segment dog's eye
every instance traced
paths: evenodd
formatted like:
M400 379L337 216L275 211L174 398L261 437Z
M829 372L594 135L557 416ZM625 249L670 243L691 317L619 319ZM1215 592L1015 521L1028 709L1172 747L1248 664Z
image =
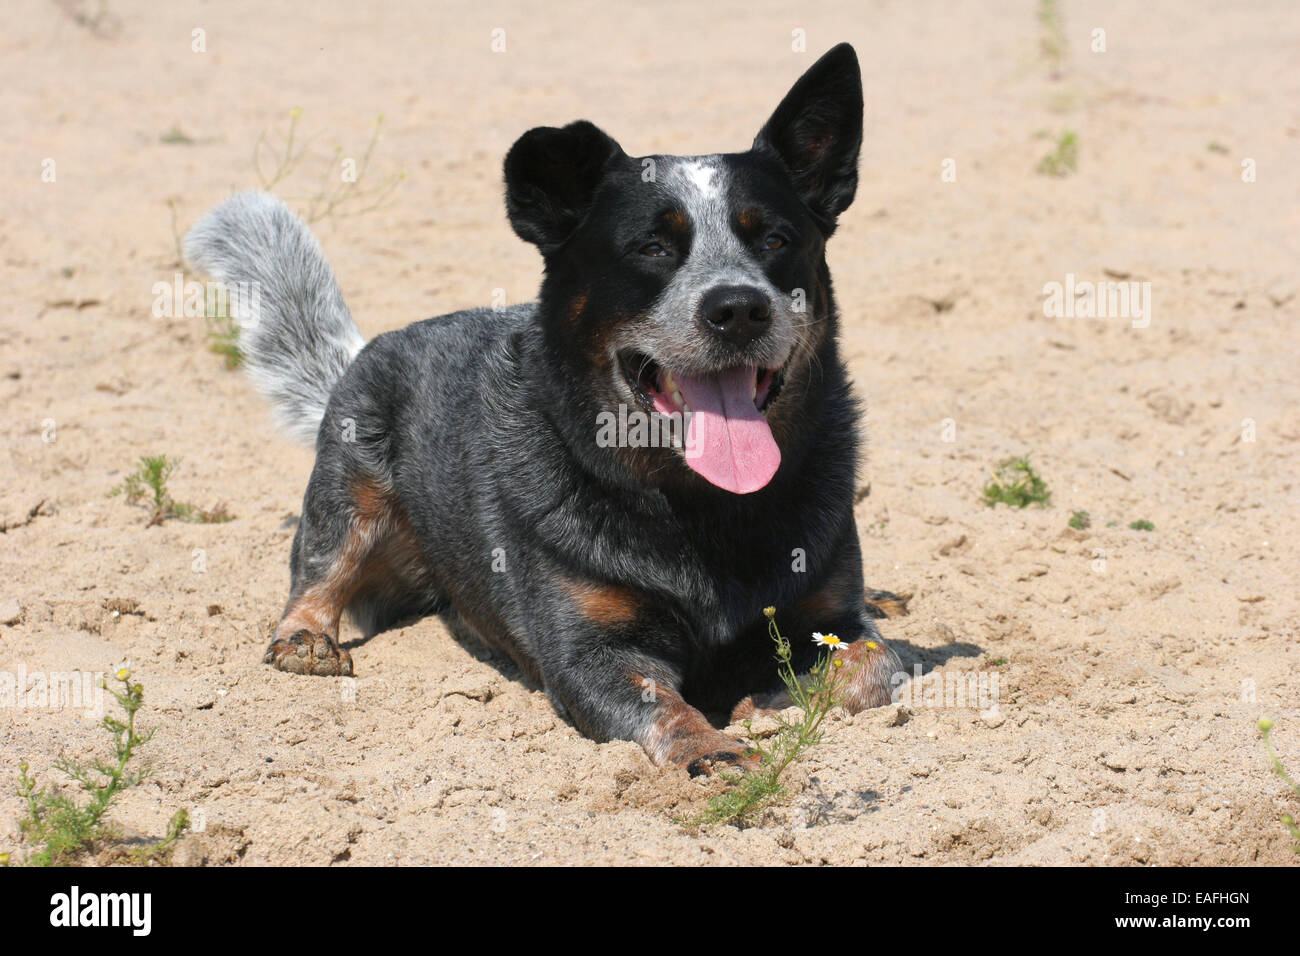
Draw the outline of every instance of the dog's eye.
M663 257L668 255L668 252L663 245L657 242L651 242L640 248L640 254L652 257Z
M764 240L763 245L766 250L773 251L783 248L786 244L786 239L778 234L770 234Z

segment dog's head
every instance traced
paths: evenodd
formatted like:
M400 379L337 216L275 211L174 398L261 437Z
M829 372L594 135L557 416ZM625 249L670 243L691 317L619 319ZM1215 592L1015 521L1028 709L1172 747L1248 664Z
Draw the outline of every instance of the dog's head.
M614 140L589 122L531 129L516 142L505 159L507 209L514 230L542 251L546 272L540 310L549 349L591 411L619 409L659 422L686 419L690 427L685 448L646 447L633 454L647 478L693 480L679 464L717 486L740 495L758 490L772 479L800 415L784 407L805 397L834 320L824 253L826 241L856 192L863 105L859 65L851 47L842 43L819 59L788 93L746 153L629 158Z

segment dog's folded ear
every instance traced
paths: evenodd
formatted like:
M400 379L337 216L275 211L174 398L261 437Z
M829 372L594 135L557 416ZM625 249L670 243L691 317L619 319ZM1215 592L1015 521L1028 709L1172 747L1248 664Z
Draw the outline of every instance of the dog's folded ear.
M853 202L858 180L858 161L863 129L863 99L860 68L853 47L843 42L826 53L796 82L754 141L754 150L775 154L787 168L802 200L821 221L828 234L834 230L836 217Z
M579 121L561 128L535 127L520 137L507 154L504 165L507 212L513 228L522 239L537 245L546 256L563 243L586 215L607 163L624 153L615 141L589 121Z

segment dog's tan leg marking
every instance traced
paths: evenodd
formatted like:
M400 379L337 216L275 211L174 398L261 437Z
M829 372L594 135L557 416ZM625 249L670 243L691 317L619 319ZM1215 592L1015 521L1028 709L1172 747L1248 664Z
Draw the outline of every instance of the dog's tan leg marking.
M399 528L386 491L371 481L359 481L353 488L354 505L347 540L324 575L290 600L263 661L282 671L323 676L351 676L353 669L350 653L338 646L339 623L344 609L371 572L370 559L378 544Z
M635 620L642 603L640 596L634 591L624 587L572 580L565 578L561 583L581 615L597 625L609 626L630 623Z
M910 591L900 594L868 588L866 592L866 608L869 615L874 618L894 618L906 616L910 613L908 606L913 595Z
M840 618L846 614L857 614L862 607L863 597L860 589L860 578L848 564L837 564L830 569L817 590L801 598L793 607L794 617L799 620L806 620L814 624Z
M742 744L717 730L700 711L686 703L676 691L669 687L652 683L639 675L632 675L632 681L639 690L651 689L657 706L653 718L637 738L655 765L674 764L685 767L692 776L713 772L716 765L727 763L750 769L758 765L758 757Z
M740 723L748 719L778 712L787 708L794 704L789 692L784 690L747 696L734 707L729 722L733 724Z

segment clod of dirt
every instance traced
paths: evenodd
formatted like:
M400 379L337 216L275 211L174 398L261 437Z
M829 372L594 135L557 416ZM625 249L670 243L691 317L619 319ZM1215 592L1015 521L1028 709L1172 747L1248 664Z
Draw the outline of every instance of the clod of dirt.
M23 609L17 600L11 599L0 601L0 624L8 626L12 626L22 622L23 618Z
M110 612L116 612L121 615L134 614L143 615L144 612L141 611L139 601L131 598L123 598L117 597L104 600L103 608Z

